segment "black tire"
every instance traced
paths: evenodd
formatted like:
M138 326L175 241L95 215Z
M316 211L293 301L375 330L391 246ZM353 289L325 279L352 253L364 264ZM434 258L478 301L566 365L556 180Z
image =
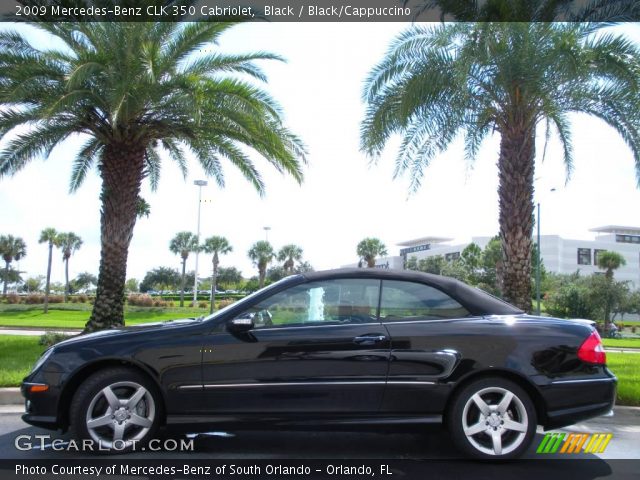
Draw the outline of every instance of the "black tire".
M528 394L518 385L512 381L497 377L491 377L473 381L456 394L450 406L447 417L447 426L455 444L461 451L474 458L498 460L516 458L526 451L530 445L536 432L537 420L535 408Z
M155 384L144 374L134 369L122 367L111 367L93 373L83 382L73 396L69 412L71 436L79 440L91 440L92 453L110 454L123 453L142 449L155 435L162 418L163 412L160 396Z

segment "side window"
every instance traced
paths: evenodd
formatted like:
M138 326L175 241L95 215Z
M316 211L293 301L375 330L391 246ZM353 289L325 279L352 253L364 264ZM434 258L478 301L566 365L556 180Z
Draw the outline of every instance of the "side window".
M468 316L469 312L455 300L436 288L417 283L398 281L389 281L385 280L382 284L382 293L380 311L380 317L383 322L421 320L459 318Z
M356 323L369 323L377 321L377 309L380 281L369 279L340 279L336 280L314 282L296 286L274 295L256 305L242 316L248 314L253 317L255 328L262 328L284 326L293 326Z

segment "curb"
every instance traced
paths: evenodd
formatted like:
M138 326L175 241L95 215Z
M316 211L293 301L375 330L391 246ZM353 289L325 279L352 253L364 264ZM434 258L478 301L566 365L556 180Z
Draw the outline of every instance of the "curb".
M9 387L7 388L0 388L0 405L24 405L24 397L21 395L20 388L16 387Z

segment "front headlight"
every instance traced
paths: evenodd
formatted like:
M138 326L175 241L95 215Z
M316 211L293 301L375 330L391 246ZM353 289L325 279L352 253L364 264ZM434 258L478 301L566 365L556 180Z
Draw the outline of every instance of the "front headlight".
M47 349L37 361L31 371L31 374L35 372L44 365L44 364L52 354L54 350L53 346L52 348Z

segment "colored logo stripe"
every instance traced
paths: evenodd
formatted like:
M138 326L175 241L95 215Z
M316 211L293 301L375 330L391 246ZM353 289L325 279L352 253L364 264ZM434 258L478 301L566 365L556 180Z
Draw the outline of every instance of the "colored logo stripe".
M584 433L572 433L568 434L562 433L546 433L537 449L536 453L543 454L551 454L558 453L562 454L581 453L603 453L608 445L612 437L612 433L596 433L592 434Z

